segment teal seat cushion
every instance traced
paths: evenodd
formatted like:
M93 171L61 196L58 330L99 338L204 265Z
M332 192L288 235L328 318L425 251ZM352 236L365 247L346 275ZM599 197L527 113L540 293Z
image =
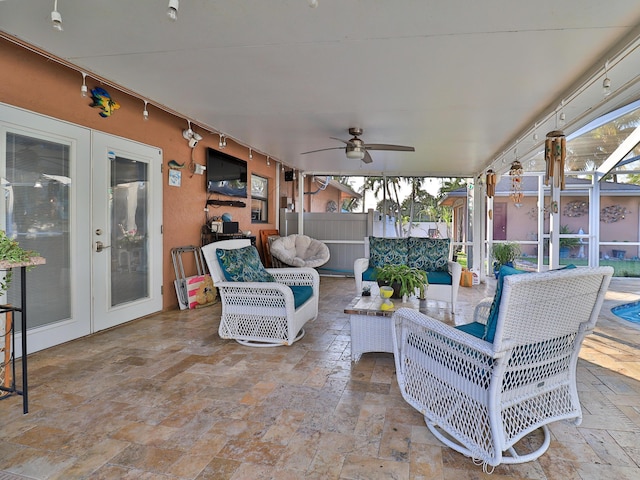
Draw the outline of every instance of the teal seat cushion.
M408 265L428 272L442 271L446 272L448 269L448 264L450 245L450 239L438 239L414 237L408 238Z
M485 328L485 324L477 322L472 322L467 324L455 326L454 328L463 331L480 339L484 338Z
M257 250L255 246L250 245L236 249L217 249L216 253L220 267L226 280L234 282L275 282L274 278L270 273L266 271L261 261Z
M427 271L427 275L429 284L437 285L452 285L452 276L446 271Z
M369 267L379 268L391 264L399 265L406 264L408 260L407 239L403 238L387 238L369 237Z
M376 281L377 279L377 269L374 267L368 267L362 274L362 280L365 281Z
M295 285L290 287L293 293L294 299L294 303L295 309L297 309L306 302L313 296L313 287L306 285Z

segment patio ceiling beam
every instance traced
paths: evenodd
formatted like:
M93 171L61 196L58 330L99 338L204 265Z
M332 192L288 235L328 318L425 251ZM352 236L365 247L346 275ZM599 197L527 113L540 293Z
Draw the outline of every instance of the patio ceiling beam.
M640 126L638 126L616 149L607 159L607 160L600 165L596 171L601 175L598 181L601 181L614 167L618 165L621 161L640 141Z

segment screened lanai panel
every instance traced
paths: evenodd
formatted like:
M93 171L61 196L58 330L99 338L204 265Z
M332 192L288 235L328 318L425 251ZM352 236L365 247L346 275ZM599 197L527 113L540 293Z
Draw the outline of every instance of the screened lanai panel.
M635 129L640 123L640 100L601 117L575 132L567 136L567 147L566 170L571 171L595 171ZM526 171L545 171L544 148L543 148L522 165ZM636 146L631 156L640 154L640 150Z

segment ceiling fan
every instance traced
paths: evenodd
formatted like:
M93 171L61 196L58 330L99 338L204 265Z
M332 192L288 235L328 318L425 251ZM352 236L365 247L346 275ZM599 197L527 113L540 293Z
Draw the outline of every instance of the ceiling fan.
M363 134L363 129L353 127L348 129L349 134L354 137L349 140L344 140L330 136L331 139L337 140L346 144L345 151L347 158L352 159L359 159L368 164L372 162L372 159L368 151L373 150L401 151L414 152L415 148L410 146L406 146L386 144L366 144L358 137ZM341 149L344 147L331 147L327 148L305 152L301 154L306 154L335 149Z

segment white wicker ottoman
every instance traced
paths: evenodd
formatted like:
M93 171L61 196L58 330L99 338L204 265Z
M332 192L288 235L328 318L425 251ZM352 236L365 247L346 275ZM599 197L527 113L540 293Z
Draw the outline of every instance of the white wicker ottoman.
M420 309L420 301L413 298L404 303L400 300L393 299L394 309L386 311L379 310L382 300L377 294L369 297L356 297L344 311L350 316L351 343L351 358L353 362L357 362L363 353L376 352L393 353L391 326L391 317L396 308L405 307Z

